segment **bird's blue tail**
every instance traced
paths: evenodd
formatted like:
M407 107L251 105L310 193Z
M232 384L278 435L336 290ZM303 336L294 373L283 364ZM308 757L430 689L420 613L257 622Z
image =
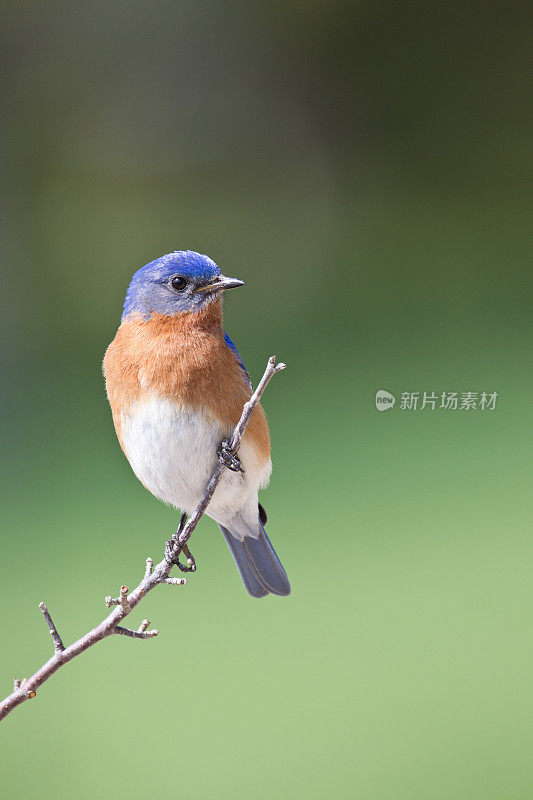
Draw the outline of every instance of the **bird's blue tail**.
M290 594L290 585L285 571L270 541L260 519L259 523L261 531L258 539L248 536L242 541L233 536L230 531L223 526L219 525L237 565L245 588L251 596L259 598L270 593L281 596Z

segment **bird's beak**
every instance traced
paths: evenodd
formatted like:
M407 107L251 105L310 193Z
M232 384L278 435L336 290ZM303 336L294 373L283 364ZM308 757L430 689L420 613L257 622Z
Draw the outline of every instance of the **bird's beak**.
M241 280L220 275L213 282L197 287L193 292L201 292L223 291L229 289L236 288L245 285L245 282Z

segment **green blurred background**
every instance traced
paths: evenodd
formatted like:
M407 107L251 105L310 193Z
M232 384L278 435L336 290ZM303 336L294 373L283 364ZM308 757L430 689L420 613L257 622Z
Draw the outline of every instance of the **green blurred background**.
M161 633L153 642L108 639L68 666L7 719L0 732L1 795L12 798L92 797L307 798L516 800L533 796L532 736L533 613L531 507L531 333L532 40L530 4L487 2L214 2L44 3L7 1L3 8L3 114L2 409L0 684L7 695L14 676L30 675L50 653L51 642L36 603L45 600L68 643L103 618L105 595L139 580L147 554L157 558L177 518L136 481L116 442L100 370L103 352L115 333L129 276L139 266L173 248L204 251L248 286L227 299L225 321L255 381L273 352L289 366L268 388L264 403L271 423L275 471L264 502L269 512L269 531L294 585L290 599L248 599L222 539L211 520L203 520L192 542L200 569L184 589L158 588L134 616L147 616ZM381 387L390 391L498 391L494 412L375 411L374 394Z

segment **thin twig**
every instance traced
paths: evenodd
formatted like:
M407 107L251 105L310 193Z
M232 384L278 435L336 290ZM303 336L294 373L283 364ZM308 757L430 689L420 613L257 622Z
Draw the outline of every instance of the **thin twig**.
M154 629L149 631L143 631L139 630L135 631L130 629L119 626L115 627L115 633L128 636L132 638L145 639L152 638L158 635L158 630Z
M54 645L54 655L28 679L14 679L14 691L0 702L0 721L21 703L36 696L36 690L44 683L61 667L99 641L116 634L138 639L147 639L157 637L158 630L148 630L149 620L143 620L137 630L132 630L119 625L132 611L149 591L161 584L184 586L187 579L170 577L173 561L182 552L195 563L185 546L206 509L219 482L225 466L218 461L202 499L177 538L173 539L162 560L155 567L151 558L146 559L146 566L143 579L130 593L125 585L121 586L118 598L107 596L105 600L106 607L114 609L99 624L75 642L65 647L44 603L39 605L50 630ZM229 441L229 452L235 456L250 418L270 380L275 373L285 368L285 364L277 363L273 355L269 360L263 376L251 398L244 406L241 416Z
M58 653L62 652L65 648L61 638L53 622L50 614L44 602L40 602L39 606L44 616L46 622L49 628L52 639L53 639L55 652Z

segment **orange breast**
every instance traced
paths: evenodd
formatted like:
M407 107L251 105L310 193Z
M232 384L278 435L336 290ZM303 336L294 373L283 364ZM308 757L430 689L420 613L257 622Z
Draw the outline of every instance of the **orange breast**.
M137 315L131 315L123 321L105 355L103 365L107 391L117 435L121 442L120 420L122 411L145 393L153 393L197 409L202 407L223 425L232 429L240 417L243 406L251 395L236 357L225 344L222 326L221 302L214 302L201 311L168 317L154 313L148 321ZM259 405L253 413L244 436L255 445L259 458L266 461L270 455L270 441L267 421L263 410Z

